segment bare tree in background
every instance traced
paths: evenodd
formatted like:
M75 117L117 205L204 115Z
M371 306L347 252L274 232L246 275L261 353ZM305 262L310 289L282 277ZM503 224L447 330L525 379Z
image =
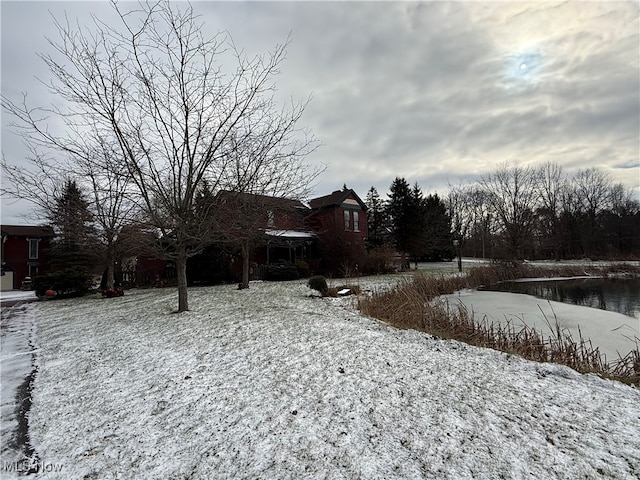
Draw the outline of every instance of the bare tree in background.
M534 217L533 213L539 199L535 171L529 167L516 166L511 167L506 164L500 167L493 173L482 177L480 184L487 194L490 204L505 240L509 256L513 258L521 258L524 244L532 235L534 223Z
M97 237L103 248L104 266L107 273L106 286L109 290L114 288L114 270L119 236L125 226L131 224L139 210L132 198L130 177L123 163L119 160L119 151L117 145L91 134L79 135L66 141L57 137L30 118L21 116L26 121L16 126L28 145L31 153L26 162L20 165L10 163L3 157L1 165L3 175L6 179L0 188L0 193L6 197L26 200L32 203L41 215L46 217L61 194L61 190L69 180L73 180L87 195L88 206L92 216L92 221ZM64 159L53 157L42 153L42 148L49 149L54 148Z
M76 157L74 163L79 169L78 173L84 184L88 184L88 191L91 196L92 208L99 238L104 246L105 250L106 278L105 286L107 290L113 290L115 285L115 270L117 257L127 252L122 252L122 245L131 243L130 238L128 242L122 242L125 233L132 230L127 228L141 220L140 209L136 201L130 176L120 159L119 152L114 144L99 138L95 150L90 151L90 156L84 157Z
M548 162L537 168L536 172L539 195L539 205L537 211L537 216L539 240L540 247L544 250L551 251L554 258L560 257L561 235L560 217L564 207L563 203L566 196L566 192L568 179L561 166L555 163Z
M201 251L215 233L206 209L195 209L196 194L206 181L213 191L241 186L247 190L283 192L293 185L303 186L310 180L302 163L304 154L312 149L313 141L295 127L307 104L294 104L288 109L276 109L274 80L285 57L286 44L277 46L271 54L249 59L233 45L228 36L220 34L210 39L203 38L201 26L191 7L181 9L167 2L141 4L139 10L124 12L113 2L121 23L116 28L94 18L92 28L72 28L68 22L56 22L60 39L49 42L55 53L41 55L55 77L48 87L65 106L34 110L3 98L4 106L28 126L39 125L39 132L46 131L46 115L64 120L66 132L55 138L54 147L90 132L100 138L114 138L119 158L136 191L149 223L161 236L164 257L175 261L178 285L178 312L188 310L186 267L187 258ZM231 61L234 65L230 73L222 71ZM241 153L243 160L239 162L237 153Z
M226 189L218 201L224 201L224 205L218 205L209 217L215 221L214 238L218 241L232 244L240 250L243 264L240 289L249 288L249 259L252 249L266 241L265 233L269 226L268 214L294 214L292 201L305 199L309 195L311 186L321 170L312 168L302 163L302 159L316 148L318 143L305 137L297 138L296 125L304 109L298 109L294 115L286 115L284 111L275 116L269 111L260 112L255 117L241 120L237 134L230 138L229 168L225 169L220 184Z
M594 167L578 170L572 178L573 191L571 196L574 203L574 219L577 223L582 250L586 252L601 254L604 248L603 241L605 234L603 227L599 221L600 214L611 207L612 191L612 183L609 176L605 171Z
M447 206L448 213L451 219L452 232L462 244L473 239L474 243L480 243L480 255L485 258L490 237L492 222L491 208L489 200L489 194L477 184L450 186L450 190L445 202ZM472 254L477 255L475 248Z
M590 222L593 224L598 213L603 210L611 206L612 183L608 174L602 170L593 167L591 168L579 170L573 177L572 182L575 192L575 199L581 205L581 210L587 214Z

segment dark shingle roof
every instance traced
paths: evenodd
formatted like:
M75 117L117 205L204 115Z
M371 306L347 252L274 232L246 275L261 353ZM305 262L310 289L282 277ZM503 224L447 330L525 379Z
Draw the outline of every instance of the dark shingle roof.
M290 209L306 209L303 203L298 200L281 197L274 197L265 195L244 193L235 192L224 190L218 193L218 198L228 198L232 200L238 200L242 202L252 203L256 203L275 208Z
M13 236L36 237L54 237L54 231L52 227L48 226L40 226L18 225L1 225L0 228L3 235Z
M311 208L315 210L324 208L332 206L338 206L342 204L349 196L353 196L356 201L364 208L366 208L365 204L362 201L354 191L350 189L335 191L328 195L320 197L310 200L309 204Z

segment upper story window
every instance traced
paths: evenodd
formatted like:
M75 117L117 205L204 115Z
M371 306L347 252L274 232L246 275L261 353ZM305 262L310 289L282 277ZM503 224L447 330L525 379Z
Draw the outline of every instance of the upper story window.
M348 230L350 230L351 224L351 220L350 211L348 210L344 210L344 221L345 231Z
M358 232L360 231L359 224L359 213L358 211L354 211L353 214L353 219L354 231Z
M32 238L28 239L29 245L29 259L38 259L38 249L39 239L35 239Z
M267 226L270 227L274 227L275 225L275 215L273 210L268 210L267 213Z

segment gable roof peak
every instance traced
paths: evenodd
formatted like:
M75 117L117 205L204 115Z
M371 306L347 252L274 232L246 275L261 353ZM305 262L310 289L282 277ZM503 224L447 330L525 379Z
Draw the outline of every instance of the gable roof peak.
M353 197L356 200L363 210L366 210L366 206L355 192L353 189L348 188L345 190L337 190L328 195L315 198L309 201L309 203L312 209L320 209L335 206L341 206L349 197Z

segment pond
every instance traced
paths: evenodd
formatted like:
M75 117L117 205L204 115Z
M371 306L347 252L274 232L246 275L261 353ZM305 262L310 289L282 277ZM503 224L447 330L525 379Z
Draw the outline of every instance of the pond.
M543 299L601 309L620 313L640 320L640 279L600 278L573 278L571 279L539 280L533 281L515 281L505 282L481 288L480 290L519 293L528 294Z

